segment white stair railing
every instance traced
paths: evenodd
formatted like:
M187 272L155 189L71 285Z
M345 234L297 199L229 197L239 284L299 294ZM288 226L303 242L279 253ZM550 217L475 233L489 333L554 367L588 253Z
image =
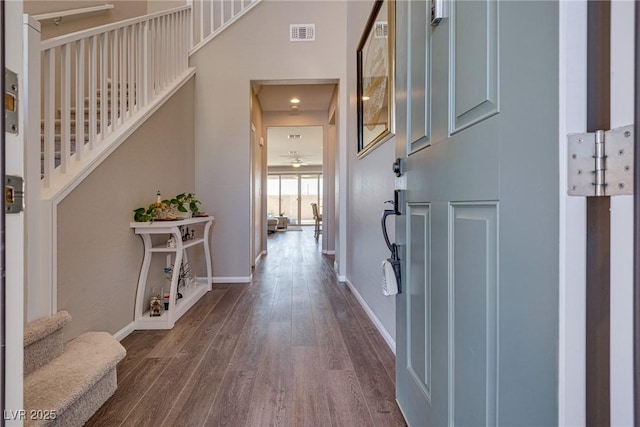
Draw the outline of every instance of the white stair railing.
M43 82L42 95L43 114L42 159L43 186L48 189L58 174L64 175L74 168L74 163L91 156L93 151L98 151L122 129L137 119L138 114L188 69L188 57L192 41L192 25L191 6L185 6L43 41L41 45Z
M251 9L262 1L260 0L188 0L187 3L193 6L193 40L191 53L195 52Z

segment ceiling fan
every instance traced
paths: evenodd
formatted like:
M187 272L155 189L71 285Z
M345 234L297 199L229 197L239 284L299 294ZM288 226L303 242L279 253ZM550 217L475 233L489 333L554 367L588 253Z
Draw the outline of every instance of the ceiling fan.
M301 155L296 151L289 151L289 155L287 156L282 156L291 158L290 163L292 167L296 167L305 166L308 164L301 159Z
M292 159L290 163L291 163L292 167L297 167L304 166L308 165L298 157L297 157L293 159Z

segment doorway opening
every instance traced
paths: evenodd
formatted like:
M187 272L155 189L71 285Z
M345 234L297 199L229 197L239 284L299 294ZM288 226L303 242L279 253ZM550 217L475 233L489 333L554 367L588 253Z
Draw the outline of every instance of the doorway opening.
M287 229L291 226L311 225L315 224L312 203L322 208L323 184L323 126L306 126L304 127L268 127L267 132L268 149L267 170L267 218L278 218L278 224L277 229Z
M252 152L255 160L262 159L261 166L252 161L256 179L252 179L253 184L252 199L255 210L252 234L255 240L254 251L256 263L260 256L266 254L267 239L285 231L309 230L324 254L335 254L335 237L332 236L335 222L336 166L338 79L319 80L287 81L276 80L251 82L251 120L256 130L255 137L258 142L253 144Z

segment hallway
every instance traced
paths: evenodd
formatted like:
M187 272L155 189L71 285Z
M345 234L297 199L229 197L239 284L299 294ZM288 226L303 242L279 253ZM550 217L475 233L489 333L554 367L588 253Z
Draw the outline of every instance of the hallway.
M320 254L320 245L313 237L313 227L303 227L303 231L278 232L268 237L269 254L257 265L252 284L218 284L169 331L136 331L123 340L128 355L118 366L118 390L86 425L92 426L265 426L405 426L404 421L395 401L394 380L394 356L346 285L337 282L333 269L333 258Z

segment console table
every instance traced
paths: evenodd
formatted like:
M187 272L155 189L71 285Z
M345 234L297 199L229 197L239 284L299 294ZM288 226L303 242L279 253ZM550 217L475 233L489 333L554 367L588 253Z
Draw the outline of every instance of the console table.
M171 329L179 318L187 311L207 292L211 290L212 272L209 242L208 236L214 217L208 216L170 221L138 222L130 222L130 227L143 239L145 251L138 284L135 307L135 329ZM165 254L172 269L172 277L169 292L168 310L164 310L160 316L151 316L149 310L150 298L145 298L149 271L152 255L158 253ZM186 249L202 245L206 262L207 276L203 278L198 278L187 290L182 291L183 297L177 301L179 273L183 261L187 261ZM192 226L197 224L202 230L202 236L182 242L181 226ZM173 235L175 242L175 247L167 247L166 239L160 244L154 246L151 237L153 235L164 235L168 238Z

